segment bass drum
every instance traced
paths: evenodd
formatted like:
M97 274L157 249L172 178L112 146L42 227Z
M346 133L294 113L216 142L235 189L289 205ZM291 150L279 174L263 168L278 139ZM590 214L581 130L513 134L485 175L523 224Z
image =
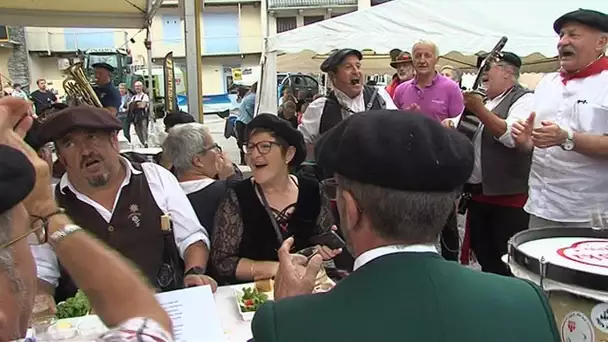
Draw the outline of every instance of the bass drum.
M563 341L574 342L608 342L608 231L600 231L584 228L546 228L525 231L518 233L509 241L508 252L504 259L516 277L532 281L541 287L547 294Z

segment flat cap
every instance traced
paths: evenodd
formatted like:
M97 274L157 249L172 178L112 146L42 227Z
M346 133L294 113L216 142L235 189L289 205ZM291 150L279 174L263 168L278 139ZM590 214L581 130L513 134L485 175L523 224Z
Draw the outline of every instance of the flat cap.
M608 15L602 12L591 10L581 8L581 9L576 10L565 14L560 17L554 22L553 26L555 33L560 33L563 26L568 22L577 22L599 30L602 32L608 32Z
M171 112L167 114L163 120L164 125L168 129L176 125L195 122L194 118L189 114L185 112L181 111L174 111L176 112Z
M107 70L110 72L114 72L115 70L115 68L109 64L104 62L99 62L101 63L96 63L92 64L92 67L95 68L102 68Z
M322 72L335 72L340 64L344 61L345 58L352 55L357 57L361 61L363 58L362 53L355 49L345 48L347 49L342 49L335 51L322 63L320 68Z
M35 170L33 166L26 156L20 151L6 145L0 145L0 193L3 193L0 197L0 214L4 213L14 207L26 198L33 189L36 179Z
M395 190L425 192L452 192L465 184L472 172L474 163L474 149L472 143L463 135L456 130L445 128L439 123L418 112L390 110L374 110L353 115L344 120L320 138L316 146L315 153L317 163L328 172L335 173L352 180Z
M105 109L86 105L80 105L61 110L50 115L43 121L40 127L40 142L43 143L56 140L74 130L79 129L104 130L111 131L116 131L122 129L122 122Z
M291 162L288 164L291 166L298 166L306 159L306 149L304 139L301 133L292 126L290 122L272 114L259 114L246 126L246 140L248 141L253 131L257 129L265 129L274 133L278 137L286 141L290 146L294 146L296 150L295 155Z

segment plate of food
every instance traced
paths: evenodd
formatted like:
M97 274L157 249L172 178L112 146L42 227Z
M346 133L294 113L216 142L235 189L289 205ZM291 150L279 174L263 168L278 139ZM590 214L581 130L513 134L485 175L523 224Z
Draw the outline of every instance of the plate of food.
M273 300L273 280L265 280L261 281L257 281L253 284L247 284L232 286L235 296L239 313L244 321L250 321L252 320L256 310L264 303L269 300Z

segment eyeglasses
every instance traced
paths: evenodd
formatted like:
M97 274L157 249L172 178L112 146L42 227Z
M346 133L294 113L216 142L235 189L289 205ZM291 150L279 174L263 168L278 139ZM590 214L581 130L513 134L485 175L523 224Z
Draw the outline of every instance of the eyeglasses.
M271 150L273 145L280 146L282 145L275 141L262 141L255 144L251 143L248 143L245 147L245 153L247 154L251 154L255 148L258 152L263 155L269 154Z
M48 226L48 219L56 214L62 213L65 211L61 210L45 218L36 216L32 216L34 219L29 228L28 232L21 235L0 246L0 250L1 249L7 248L21 240L26 238L29 245L39 245L44 244L48 242L48 236L47 232Z
M207 148L203 148L201 152L203 155L207 153L207 152L212 150L215 149L219 152L221 153L222 152L222 148L216 143L213 144L213 145Z
M323 194L328 200L333 201L337 199L338 187L338 183L336 179L334 178L331 178L324 180L321 182L321 186Z

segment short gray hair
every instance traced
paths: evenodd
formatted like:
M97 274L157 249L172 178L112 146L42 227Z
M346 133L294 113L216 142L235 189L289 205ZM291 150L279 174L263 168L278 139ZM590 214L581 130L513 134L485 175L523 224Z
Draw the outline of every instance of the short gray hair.
M434 42L426 40L419 40L419 41L415 43L412 47L411 52L413 56L414 52L414 51L418 44L419 45L428 45L432 47L434 51L435 57L439 58L439 50L437 46Z
M187 123L185 124L178 124L170 129L166 138L163 143L163 151L171 162L177 173L182 174L193 167L192 162L193 158L200 154L203 150L207 141L210 137L210 133L206 127L199 123Z
M340 188L349 191L357 202L362 213L368 217L371 222L373 231L379 236L391 241L409 244L435 244L441 231L445 225L451 212L455 209L456 192L414 192L389 189L374 185L365 184L339 176L337 180Z
M520 69L513 65L509 63L503 62L501 61L496 64L503 68L503 70L507 70L513 77L515 82L517 82L519 80L520 74Z

